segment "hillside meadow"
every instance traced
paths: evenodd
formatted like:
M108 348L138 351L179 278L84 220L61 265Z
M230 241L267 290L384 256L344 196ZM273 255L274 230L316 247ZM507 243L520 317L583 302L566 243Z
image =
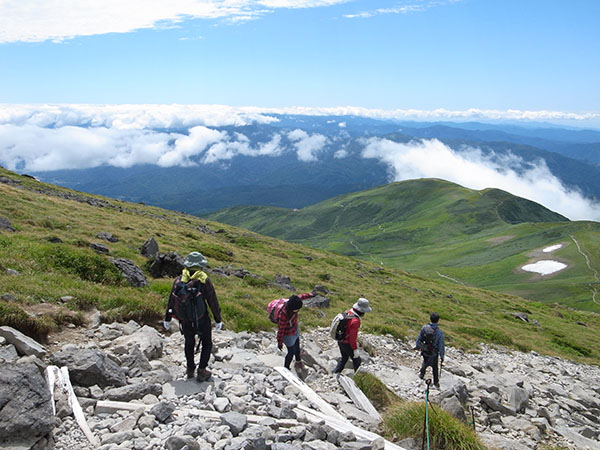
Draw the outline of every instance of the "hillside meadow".
M211 219L242 227L288 241L336 252L386 266L417 273L432 279L454 279L458 283L515 295L550 304L556 302L579 309L600 312L600 297L593 301L593 290L600 291L600 223L587 221L570 221L538 204L497 189L472 190L441 179L421 179L392 183L367 190L339 196L299 210L255 206L230 208L210 215ZM519 270L523 265L539 259L557 260L568 265L567 270L545 277ZM559 244L563 247L550 254L544 254L542 249Z
M227 277L211 274L221 304L226 329L253 331L273 329L265 311L269 300L292 294L272 284L277 274L287 275L299 292L310 292L318 284L330 290L331 308L323 310L305 308L300 313L302 327L327 326L335 314L351 306L360 295L369 298L374 310L363 322L363 331L413 340L432 310L438 311L448 344L475 352L481 341L524 351L534 351L593 364L600 363L600 319L598 314L580 311L558 304L529 301L519 297L470 287L441 279L433 279L326 251L286 242L231 226L172 211L85 194L44 183L0 169L0 217L8 220L15 231L0 229L0 324L13 326L41 340L57 328L82 324L92 307L100 310L105 321L133 319L160 327L172 279L152 279L148 274L149 261L140 254L140 247L150 237L156 238L161 253L175 252L183 256L194 249L203 252L209 260L209 269L228 266L246 269L257 277ZM127 258L146 271L148 287L135 288L128 285L109 261L109 257ZM102 243L110 249L109 255L98 254L89 247L89 243ZM102 241L96 235L107 231L118 238L117 243ZM515 312L528 314L529 322L514 318ZM10 274L8 270L18 271L18 275Z

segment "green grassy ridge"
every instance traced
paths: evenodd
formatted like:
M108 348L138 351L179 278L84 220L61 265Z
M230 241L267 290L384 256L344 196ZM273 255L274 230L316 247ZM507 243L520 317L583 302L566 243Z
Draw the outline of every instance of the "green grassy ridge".
M600 223L584 221L572 222L538 204L497 189L471 190L443 180L424 179L400 182L341 196L298 210L288 210L279 208L237 207L211 214L210 218L286 240L332 251L435 278L448 277L470 285L519 295L531 299L547 302L558 302L582 309L600 312L600 306L592 301L590 283L596 282L594 274L575 244L574 237L590 260L591 268L600 268ZM518 270L523 264L536 259L557 259L569 264L569 268L551 276L541 277ZM559 243L564 247L544 257L541 249Z
M242 267L257 275L259 279L212 276L222 308L226 328L237 330L271 330L273 326L266 316L266 306L271 299L290 295L289 291L270 285L276 274L287 274L300 292L311 291L317 283L330 290L331 308L326 310L303 309L300 315L302 327L327 326L336 313L348 307L360 296L368 297L375 311L363 320L363 331L390 335L413 340L433 309L439 311L448 343L459 348L476 349L479 342L497 343L524 350L531 350L595 364L600 363L600 316L560 306L526 301L521 298L456 284L440 278L434 279L389 268L330 252L283 241L224 224L157 208L78 193L49 185L0 169L0 176L22 181L21 185L0 184L0 216L9 220L17 232L0 231L0 267L18 270L20 275L14 276L0 270L0 295L11 294L17 301L0 301L0 325L13 325L35 333L54 328L51 324L17 314L15 308L25 309L45 303L77 312L95 306L109 321L134 319L160 327L172 279L148 277L149 287L133 288L123 281L111 279L111 269L98 261L110 257L126 257L147 271L148 261L138 253L141 246L151 235L157 240L161 253L176 251L182 256L193 250L204 251L211 267ZM110 256L98 255L89 248L90 242L101 242L110 248ZM515 312L526 312L541 325L518 321L511 315ZM96 238L99 231L107 231L118 237L118 242L110 243ZM75 297L65 305L60 305L60 298L69 295ZM63 243L51 243L47 238L60 238ZM102 202L102 207L92 205L97 201Z

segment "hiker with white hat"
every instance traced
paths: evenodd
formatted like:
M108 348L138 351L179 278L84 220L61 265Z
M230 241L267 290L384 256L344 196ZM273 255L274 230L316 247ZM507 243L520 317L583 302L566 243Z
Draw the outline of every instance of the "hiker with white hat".
M196 335L198 335L202 348L196 377L197 381L207 381L211 376L211 372L207 368L212 348L211 320L208 311L209 307L216 323L216 331L220 331L223 325L220 306L212 283L207 274L202 270L207 264L206 258L199 252L191 252L184 261L184 268L181 275L174 280L164 320L164 326L166 330L170 330L170 322L172 317L178 318L180 324L180 328L185 340L184 346L187 368L186 373L188 378L193 378L196 367L195 360L195 353Z
M358 349L357 339L358 333L361 323L361 319L365 313L373 311L367 299L360 297L353 307L344 314L347 318L345 326L344 336L338 343L341 355L341 358L333 372L334 374L341 373L347 363L348 359L352 359L353 367L356 373L362 361L360 357L355 355L354 351Z

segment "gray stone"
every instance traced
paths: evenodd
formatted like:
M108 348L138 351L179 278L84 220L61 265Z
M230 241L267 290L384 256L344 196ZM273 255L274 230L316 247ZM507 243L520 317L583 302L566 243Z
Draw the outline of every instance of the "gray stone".
M508 401L512 409L519 413L523 413L527 406L529 401L529 397L528 393L524 388L514 387L510 389L509 395L509 399Z
M156 420L162 423L166 422L169 419L176 408L174 404L166 401L162 401L155 405L150 409L149 413L155 416Z
M46 348L30 337L11 327L7 326L2 326L0 329L0 336L6 339L10 344L14 345L20 355L33 355L41 358L45 356L47 352Z
M35 364L22 364L14 366L3 364L0 373L0 445L5 444L18 445L22 443L31 445L52 431L55 425L52 408L50 394L46 381Z
M441 407L448 412L461 421L466 422L467 419L464 408L459 400L456 396L452 396L452 397L445 399L441 402Z
M0 229L5 230L5 231L16 232L16 229L12 227L12 226L9 220L3 217L0 217Z
M111 263L120 271L122 275L132 286L137 287L144 287L148 285L146 277L143 271L132 261L128 259L124 258L110 258Z
M71 350L63 350L52 355L50 359L53 364L59 367L65 366L68 367L71 380L74 384L86 387L97 385L101 387L118 386L123 386L127 383L124 371L104 353L98 350L86 349L73 349Z
M175 252L170 252L166 254L157 253L154 258L148 270L151 276L158 278L169 277L174 278L180 275L184 267L184 260L180 255Z
M110 242L118 242L119 240L118 238L111 233L107 232L99 232L96 237L97 237L100 239L106 240Z
M247 417L244 415L234 411L232 411L221 415L221 423L228 426L231 432L234 437L239 435L242 431L246 429L248 422Z
M113 347L122 347L126 348L131 345L137 345L149 361L150 360L161 358L163 350L164 338L153 328L145 325L128 336L121 336L113 342Z
M154 238L155 237L150 237L142 246L140 250L141 255L145 256L146 257L153 257L158 253L159 249L158 244Z
M90 248L98 253L105 254L109 254L110 250L106 245L98 243L90 243L89 246Z
M18 360L19 356L16 349L14 345L10 344L6 345L4 345L0 347L0 360L4 360L4 363L14 362Z
M200 450L200 446L194 438L190 436L170 436L165 442L165 448L168 450Z

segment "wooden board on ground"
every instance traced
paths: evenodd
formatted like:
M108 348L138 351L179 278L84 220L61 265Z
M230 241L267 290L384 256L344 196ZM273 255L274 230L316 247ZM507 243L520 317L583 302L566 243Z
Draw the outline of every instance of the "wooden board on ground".
M344 389L348 395L353 401L357 406L366 412L378 422L381 422L382 420L381 416L363 392L355 384L354 380L344 375L340 374L338 378L339 383Z
M289 382L304 394L307 399L317 406L320 411L327 414L336 419L344 421L348 419L338 413L338 411L322 398L305 383L289 370L283 367L276 367L275 369Z

